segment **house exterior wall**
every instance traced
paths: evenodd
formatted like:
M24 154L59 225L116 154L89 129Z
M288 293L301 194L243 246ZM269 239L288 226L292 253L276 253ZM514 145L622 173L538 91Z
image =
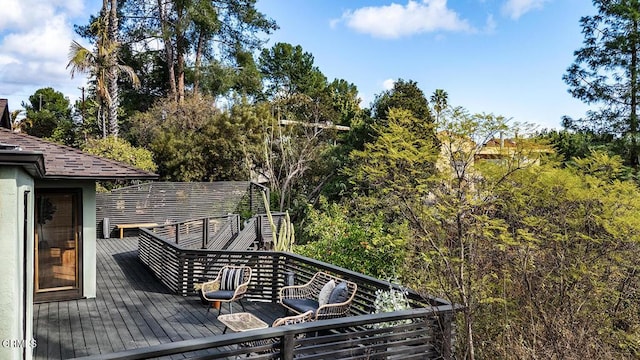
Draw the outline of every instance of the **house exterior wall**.
M35 187L40 188L56 189L65 188L69 189L76 188L82 189L82 237L83 241L82 250L82 271L83 291L82 296L88 298L95 298L96 294L96 229L96 190L95 181L91 180L77 180L51 181L38 181Z
M34 268L33 264L34 252L34 240L33 236L34 220L34 181L29 174L23 171L21 167L7 166L1 166L0 171L0 293L0 350L0 359L22 359L23 355L28 359L32 358L32 348L37 344L33 337L33 290ZM24 192L28 192L26 235L24 219Z

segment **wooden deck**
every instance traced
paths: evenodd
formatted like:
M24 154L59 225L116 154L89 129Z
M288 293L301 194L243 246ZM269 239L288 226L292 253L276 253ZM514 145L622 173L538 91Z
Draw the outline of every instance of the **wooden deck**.
M37 346L34 350L34 359L66 359L90 355L104 354L182 340L201 338L222 334L224 327L216 318L217 314L213 309L209 314L196 296L184 297L170 293L137 258L137 238L119 239L97 239L97 298L38 304L34 305L34 329ZM283 315L284 310L275 304L244 301L246 309L269 324L276 318ZM234 304L234 312L240 310L240 304ZM227 313L228 309L225 305L221 313Z

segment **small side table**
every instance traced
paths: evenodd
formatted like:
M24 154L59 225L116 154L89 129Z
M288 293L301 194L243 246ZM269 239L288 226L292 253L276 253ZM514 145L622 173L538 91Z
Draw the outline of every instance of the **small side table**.
M222 334L226 333L227 329L230 329L236 332L240 332L252 330L268 328L268 324L263 321L250 313L244 312L228 314L219 315L217 319L225 325L225 329Z

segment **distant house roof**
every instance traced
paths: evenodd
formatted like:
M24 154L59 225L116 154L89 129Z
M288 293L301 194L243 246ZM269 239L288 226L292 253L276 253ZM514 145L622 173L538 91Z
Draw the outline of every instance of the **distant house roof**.
M44 173L43 179L86 179L103 180L126 179L156 179L158 175L112 160L89 154L73 148L51 142L29 135L14 132L0 127L0 164L13 164L12 159L24 158L28 155L43 157Z
M513 139L498 139L494 138L487 141L484 145L484 147L505 147L512 148L517 147L517 142Z
M8 106L8 100L6 99L0 99L0 127L6 128L7 129L11 129L11 121L10 114Z

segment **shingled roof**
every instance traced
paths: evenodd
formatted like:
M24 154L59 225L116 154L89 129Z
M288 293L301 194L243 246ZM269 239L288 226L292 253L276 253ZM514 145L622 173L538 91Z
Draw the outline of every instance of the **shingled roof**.
M0 128L0 144L18 146L13 152L18 156L22 152L40 153L43 157L45 170L44 179L89 179L102 180L125 179L156 179L158 175L112 160L89 154L76 149L51 142L32 136ZM10 153L3 151L5 156Z

